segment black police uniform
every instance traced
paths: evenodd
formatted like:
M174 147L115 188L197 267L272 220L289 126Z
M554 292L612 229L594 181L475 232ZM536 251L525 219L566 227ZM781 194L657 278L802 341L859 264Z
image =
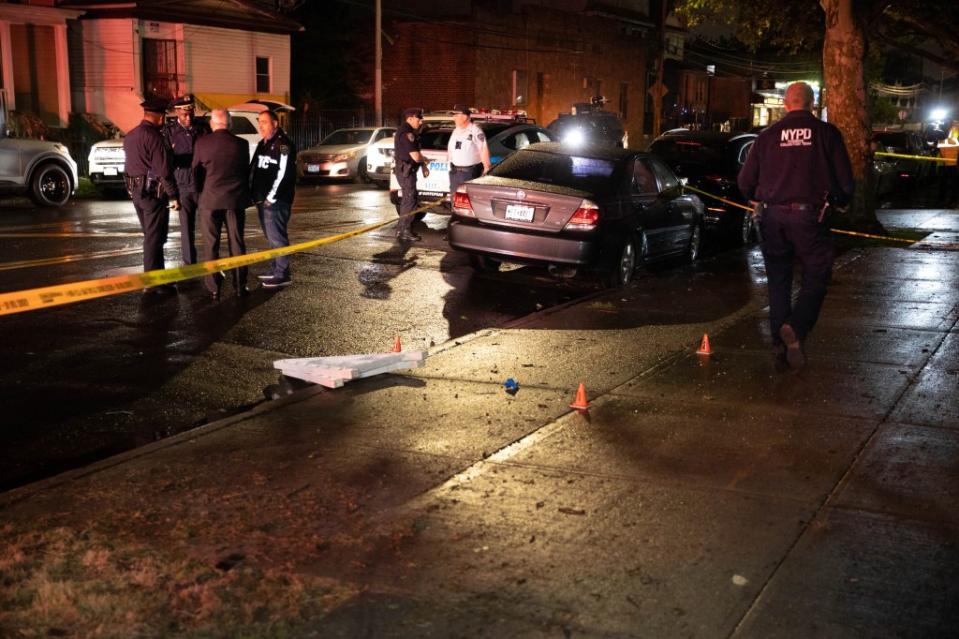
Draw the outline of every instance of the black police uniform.
M165 268L163 247L167 238L169 221L168 198L178 199L178 190L172 174L170 151L161 133L160 127L144 119L139 125L130 131L124 139L126 183L144 234L143 262L145 272ZM147 111L162 112L165 107L158 101L148 100L141 104Z
M779 332L785 323L790 325L801 344L816 323L831 273L834 256L828 218L824 215L828 205L843 206L849 203L853 192L853 176L846 148L839 130L805 110L794 110L759 135L738 177L738 187L746 198L764 203L764 208L759 225L763 239L762 250L766 266L770 306L769 322L774 346L781 349L784 344ZM793 262L797 257L802 269L801 285L796 304L792 305Z
M397 224L396 235L402 239L407 239L411 234L411 227L414 216L406 215L416 209L418 199L417 183L417 174L420 164L412 159L410 153L421 151L419 133L412 128L408 122L403 122L398 128L394 136L394 171L402 193L399 211L400 218Z
M196 215L198 196L193 173L191 169L195 143L198 138L210 132L210 129L206 122L194 120L189 127L185 127L176 119L165 125L162 131L171 148L174 177L178 187L180 208L179 213L182 258L185 264L194 264L197 260L197 252L195 244Z

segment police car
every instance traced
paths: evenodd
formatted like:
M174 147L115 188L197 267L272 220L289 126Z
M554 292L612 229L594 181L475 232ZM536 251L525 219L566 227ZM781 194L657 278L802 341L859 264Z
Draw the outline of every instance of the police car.
M380 188L386 188L391 183L391 176L394 164L394 140L392 135L387 138L378 141L371 145L366 156L367 168L367 178ZM423 122L423 128L434 128L446 126L454 126L453 111L432 111L424 115Z
M481 111L473 115L473 122L483 130L487 139L491 164L496 164L516 151L535 143L554 141L555 137L551 132L526 120L524 112L485 112ZM424 158L429 164L430 175L425 178L420 170L417 175L417 186L419 205L441 199L441 203L431 208L432 212L449 215L449 165L447 147L454 125L428 129L421 134L421 147ZM390 174L390 199L398 208L402 193L395 176Z

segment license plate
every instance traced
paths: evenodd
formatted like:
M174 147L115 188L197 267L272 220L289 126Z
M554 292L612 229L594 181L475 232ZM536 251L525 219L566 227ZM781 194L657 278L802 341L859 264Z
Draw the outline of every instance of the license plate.
M527 222L532 222L534 215L534 207L514 204L506 204L505 217L508 220Z
M318 164L308 164L307 167L307 171L311 173L318 173L320 170L320 165Z
M114 176L118 175L118 171L117 168L113 167L104 167L103 174L106 176Z

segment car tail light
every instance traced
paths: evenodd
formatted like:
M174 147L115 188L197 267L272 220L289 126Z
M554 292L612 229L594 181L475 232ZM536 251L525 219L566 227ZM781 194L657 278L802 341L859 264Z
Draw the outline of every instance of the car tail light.
M460 215L469 216L475 216L470 199L466 191L465 185L460 185L455 193L454 192L452 207L454 212Z
M594 203L588 200L583 200L568 222L565 228L567 230L573 230L586 231L595 229L600 218L600 214L599 207Z

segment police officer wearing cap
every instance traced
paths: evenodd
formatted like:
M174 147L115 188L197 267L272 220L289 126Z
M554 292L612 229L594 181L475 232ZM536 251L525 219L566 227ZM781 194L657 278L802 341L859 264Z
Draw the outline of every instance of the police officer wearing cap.
M168 101L161 98L151 98L142 102L143 121L128 133L124 140L126 186L133 203L144 234L143 261L145 271L165 269L163 249L168 234L169 216L168 206L174 210L179 210L177 186L172 173L170 151L161 131ZM149 290L153 292L176 292L172 285L164 285Z
M490 157L485 135L480 127L470 121L471 113L466 105L459 104L454 107L454 116L455 127L448 142L448 156L450 163L450 197L452 198L459 186L465 182L486 174L490 167Z
M195 244L196 215L198 196L193 172L191 168L196 139L210 132L209 126L203 121L196 121L194 117L194 96L188 93L174 101L173 105L176 115L176 120L169 121L162 129L163 134L172 151L173 170L179 193L179 213L182 259L185 264L194 264L197 260L197 252Z
M795 82L787 88L784 100L787 115L759 135L738 177L739 190L758 208L770 306L769 323L774 349L778 358L784 358L794 370L805 365L804 342L816 322L825 296L834 258L828 215L831 209L845 210L853 195L853 176L847 151L840 132L836 127L815 117L811 111L814 99L812 88L804 82ZM796 303L792 304L793 264L797 258L802 268L801 284Z
M399 126L394 136L394 171L402 193L399 211L400 218L397 224L396 235L399 241L404 242L418 241L423 238L411 231L412 219L411 212L415 210L418 198L417 187L417 172L421 167L424 178L429 176L429 170L421 152L419 133L423 118L422 108L408 108L404 112L405 121Z

